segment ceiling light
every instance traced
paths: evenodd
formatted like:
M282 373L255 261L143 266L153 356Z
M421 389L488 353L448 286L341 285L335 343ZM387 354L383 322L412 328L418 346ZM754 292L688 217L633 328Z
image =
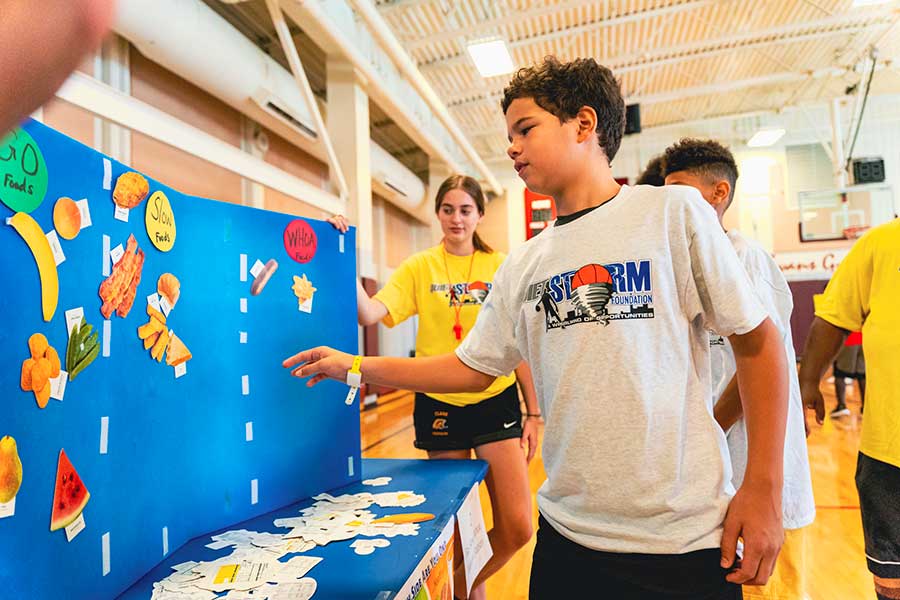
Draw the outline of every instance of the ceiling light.
M746 144L750 147L766 147L775 144L785 133L785 129L764 129L756 132Z
M493 40L487 41L471 43L467 46L467 50L482 77L486 78L511 73L515 69L507 46L504 40Z

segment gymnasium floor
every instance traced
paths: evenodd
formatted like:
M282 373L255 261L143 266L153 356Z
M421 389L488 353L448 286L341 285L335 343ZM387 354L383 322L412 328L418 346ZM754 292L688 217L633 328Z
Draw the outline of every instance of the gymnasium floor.
M875 600L871 577L866 568L858 499L854 483L857 451L861 427L860 406L855 387L848 386L847 404L852 414L818 426L813 422L813 429L808 441L813 483L817 508L817 520L809 527L804 600ZM362 444L364 458L426 458L426 454L413 447L414 433L412 423L413 394L400 392L383 398L383 404L361 414ZM504 568L488 581L488 597L492 600L523 600L527 598L528 578L534 541L529 543ZM540 452L528 467L532 492L536 491L545 477ZM829 406L833 407L835 403L832 383L823 382L822 388ZM482 506L490 506L486 488L481 485ZM486 526L491 527L490 510L485 510ZM537 528L537 511L535 506L534 519Z

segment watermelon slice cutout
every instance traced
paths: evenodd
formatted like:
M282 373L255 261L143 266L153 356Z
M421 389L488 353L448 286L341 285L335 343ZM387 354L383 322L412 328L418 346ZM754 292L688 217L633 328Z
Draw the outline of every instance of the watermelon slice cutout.
M50 530L55 531L66 527L76 520L85 507L90 497L89 493L75 469L62 448L59 454L58 464L51 519Z

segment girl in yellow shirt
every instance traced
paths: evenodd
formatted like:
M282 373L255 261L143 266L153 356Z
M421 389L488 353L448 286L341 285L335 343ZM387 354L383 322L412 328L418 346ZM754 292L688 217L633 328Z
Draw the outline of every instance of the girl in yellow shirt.
M487 461L489 466L486 482L492 504L494 528L488 534L494 554L473 582L471 598L485 598L484 581L501 567L532 537L532 513L527 467L536 450L540 414L529 368L523 361L513 373L496 379L484 392L445 394L416 394L414 416L416 447L427 451L430 459L469 459L473 448L477 458ZM435 211L443 232L443 242L406 259L377 294L370 298L361 285L357 286L359 324L366 326L380 321L390 328L414 315L419 314L415 356L432 356L453 352L474 325L478 313L490 292L493 276L505 256L492 250L478 235L476 228L484 216L485 202L483 193L477 181L465 175L453 175L442 183L436 195ZM517 378L526 403L524 425L516 385ZM337 228L346 231L346 219L338 216L328 220ZM456 568L457 589L466 589L460 585L465 570ZM521 451L527 446L527 457Z

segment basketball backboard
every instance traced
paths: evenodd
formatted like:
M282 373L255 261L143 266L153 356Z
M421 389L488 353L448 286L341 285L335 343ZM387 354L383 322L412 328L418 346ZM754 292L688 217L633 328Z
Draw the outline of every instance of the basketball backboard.
M834 189L802 192L797 193L800 217L799 230L801 242L848 239L853 239L869 228L883 223L895 218L895 212L892 186L883 183L852 186Z

